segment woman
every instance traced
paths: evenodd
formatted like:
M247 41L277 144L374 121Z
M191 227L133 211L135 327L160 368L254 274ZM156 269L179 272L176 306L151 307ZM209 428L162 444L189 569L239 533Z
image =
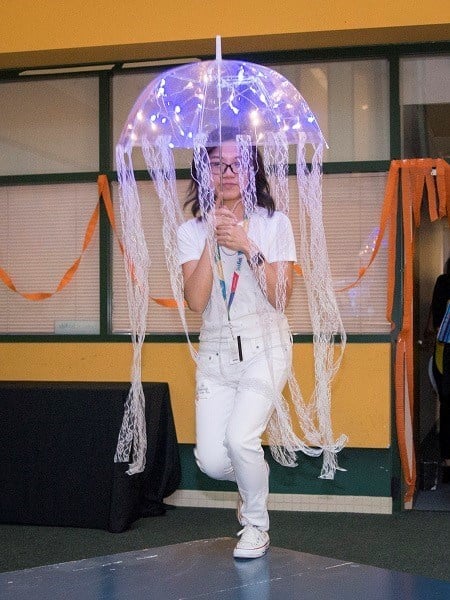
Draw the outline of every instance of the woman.
M243 528L233 554L237 558L255 558L263 555L269 546L269 518L267 509L269 471L261 444L261 437L267 426L274 410L274 399L282 393L290 370L292 346L287 320L282 311L291 294L293 263L296 259L294 237L289 219L275 209L260 156L253 147L251 163L255 174L256 206L251 214L245 214L241 188L248 183L249 174L244 172L236 141L228 139L219 146L208 150L215 204L213 217L215 241L208 234L207 219L201 218L197 177L193 165L193 180L187 204L192 204L193 217L179 228L178 236L180 260L183 271L185 299L191 310L202 313L202 319L196 381L196 443L195 456L200 469L212 478L236 482L239 494L238 518Z

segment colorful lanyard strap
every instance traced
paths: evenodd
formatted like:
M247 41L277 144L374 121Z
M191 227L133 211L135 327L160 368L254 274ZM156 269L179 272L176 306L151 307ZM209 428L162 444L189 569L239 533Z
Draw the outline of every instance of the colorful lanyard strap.
M216 243L215 256L214 254L215 262L217 267L221 291L227 311L228 321L231 321L230 311L235 295L239 280L244 254L242 251L238 251L236 265L231 279L230 292L227 300L227 288L225 280L222 259L219 245ZM248 226L248 219L244 219L244 226L246 230Z
M231 308L235 295L239 280L243 257L243 251L238 251L235 269L232 275L229 295L227 300L227 288L224 275L222 259L219 246L216 245L215 260L217 267L221 292L226 306L228 319L229 321L231 320L230 313Z

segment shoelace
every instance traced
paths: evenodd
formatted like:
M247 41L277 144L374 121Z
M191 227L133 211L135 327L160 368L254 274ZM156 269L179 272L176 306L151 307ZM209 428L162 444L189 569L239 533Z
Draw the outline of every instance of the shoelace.
M245 536L245 541L254 544L259 544L262 540L263 536L261 532L255 527L250 525L246 525L242 530L238 532L237 536L241 536L241 541Z

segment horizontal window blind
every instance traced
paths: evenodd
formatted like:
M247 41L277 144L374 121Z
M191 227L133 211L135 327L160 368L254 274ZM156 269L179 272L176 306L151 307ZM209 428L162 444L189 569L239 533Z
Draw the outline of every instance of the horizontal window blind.
M377 174L353 174L325 175L323 182L323 216L333 280L336 290L346 287L357 279L360 268L367 264L377 235L386 179L386 173ZM355 334L383 333L389 332L389 325L385 318L387 265L386 248L384 243L376 259L359 284L344 292L337 292L338 303L347 332ZM152 297L173 297L165 261L162 234L162 219L159 202L151 182L139 182L138 187L141 200L143 224L152 263L150 270L150 293ZM124 269L118 245L114 243L113 260L113 332L129 332L129 326ZM311 334L311 328L303 279L295 274L294 291L287 312L293 333ZM154 334L173 334L182 332L181 322L177 310L160 306L150 299L147 331ZM290 177L290 216L298 243L298 193L295 177ZM200 317L186 310L190 332L198 332L200 327ZM114 185L113 192L116 216L120 224L118 189ZM185 198L186 181L178 181L177 185L180 202Z
M331 271L338 304L347 333L358 334L387 333L391 328L386 319L387 261L386 241L384 241L377 257L359 284L345 291L339 291L356 281L360 268L367 265L377 236L386 179L386 173L371 173L369 174L347 174L325 175L323 179L323 219ZM287 312L294 333L310 333L311 329L308 311L306 293L303 280L295 275L294 291ZM298 240L298 192L295 178L290 178L290 216Z
M0 187L0 203L2 218L0 222L0 266L11 278L17 289L24 293L54 292L67 270L81 254L86 229L98 200L97 185L87 184L43 185ZM84 255L72 281L60 292L45 300L33 301L25 299L0 282L0 333L37 333L42 334L65 333L94 333L99 331L99 238L97 226L90 245Z
M138 182L139 196L141 200L142 220L151 262L149 281L151 298L173 298L168 272L166 266L162 233L162 217L159 200L151 182ZM114 242L113 257L113 281L112 328L114 333L130 332L126 294L126 282L123 261L118 244ZM150 298L147 325L147 332L158 334L175 334L184 332L177 308L167 308L159 305ZM186 313L190 331L199 331L201 318L187 309ZM112 191L118 231L120 236L120 217L118 187L113 185ZM177 186L180 203L185 198L188 181L178 181Z

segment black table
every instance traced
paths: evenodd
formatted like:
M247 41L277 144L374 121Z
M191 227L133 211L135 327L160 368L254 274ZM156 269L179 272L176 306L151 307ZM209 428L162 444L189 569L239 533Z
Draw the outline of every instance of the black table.
M115 464L113 460L125 402L129 388L129 383L79 382L0 382L0 522L54 526L74 526L105 529L112 532L125 531L136 518L162 514L166 511L163 500L177 489L181 476L177 441L167 383L144 383L148 445L145 472L131 476L126 474L128 463Z

